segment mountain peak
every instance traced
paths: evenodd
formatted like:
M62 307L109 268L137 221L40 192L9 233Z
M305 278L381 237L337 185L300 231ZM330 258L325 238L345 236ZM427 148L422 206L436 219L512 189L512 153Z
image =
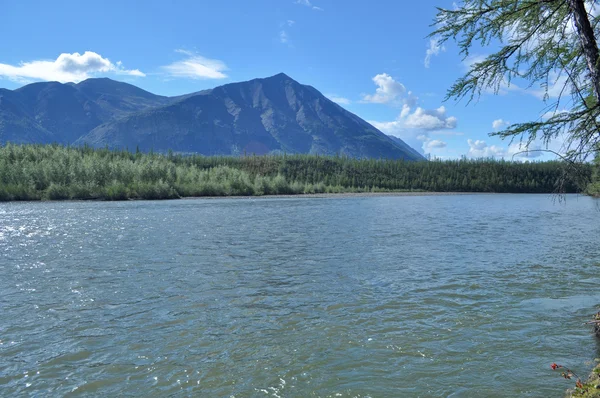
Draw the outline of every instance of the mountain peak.
M97 80L100 81L115 81L115 80L108 77L91 77L89 78L82 81L82 82L90 80L89 81Z
M294 79L282 72L266 78L263 80L272 80L283 81L287 80L291 81L295 81Z
M76 84L79 85L83 85L88 84L94 82L116 83L120 83L118 81L111 79L107 77L99 77L95 78L88 78Z

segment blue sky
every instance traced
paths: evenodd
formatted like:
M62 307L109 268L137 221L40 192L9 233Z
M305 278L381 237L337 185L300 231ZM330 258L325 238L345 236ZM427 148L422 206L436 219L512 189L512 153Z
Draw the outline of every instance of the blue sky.
M396 135L420 151L443 158L496 156L510 158L519 150L518 143L511 144L487 134L509 123L541 118L545 107L540 88L523 89L515 86L505 89L497 96L485 94L475 103L443 101L447 88L466 71L470 61L486 54L485 49L473 53L470 59L463 61L454 42L441 45L427 37L437 6L452 8L452 0L399 1L395 0L279 0L115 1L87 2L62 0L58 2L38 1L5 1L2 5L3 20L0 31L0 87L14 89L31 82L47 80L74 81L103 76L131 83L157 94L175 95L283 72L300 82L312 86L388 134ZM535 152L527 157L540 159L548 157Z

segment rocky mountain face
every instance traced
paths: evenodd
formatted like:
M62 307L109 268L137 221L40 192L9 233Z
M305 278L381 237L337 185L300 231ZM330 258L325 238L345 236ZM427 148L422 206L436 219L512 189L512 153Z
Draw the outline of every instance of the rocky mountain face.
M34 83L13 91L0 88L0 142L83 144L99 147L138 149L144 151L196 153L208 155L287 153L336 154L358 157L422 160L422 156L399 139L387 136L363 120L328 99L312 87L300 84L283 73L272 77L225 85L212 89L177 97L158 96L131 85L107 79L89 79L77 84L61 84L56 82Z

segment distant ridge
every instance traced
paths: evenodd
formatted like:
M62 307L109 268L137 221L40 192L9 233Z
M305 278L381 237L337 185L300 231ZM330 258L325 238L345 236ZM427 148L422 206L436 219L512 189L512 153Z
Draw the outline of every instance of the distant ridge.
M223 85L213 89L176 97L158 96L132 85L105 78L89 79L77 84L52 82L34 83L15 90L0 89L0 143L56 143L82 145L87 144L95 147L126 148L164 152L169 151L214 155L283 153L342 154L353 157L422 160L422 156L400 139L387 136L365 121L328 99L313 87L301 84L281 72L271 77Z

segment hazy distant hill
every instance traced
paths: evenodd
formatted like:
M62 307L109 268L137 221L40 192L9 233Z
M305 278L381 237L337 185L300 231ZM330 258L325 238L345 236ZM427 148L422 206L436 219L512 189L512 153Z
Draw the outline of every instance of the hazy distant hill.
M390 138L357 116L345 110L312 87L300 84L283 73L267 78L229 84L212 89L177 97L167 97L155 95L132 85L107 79L89 79L78 84L52 82L31 84L16 90L0 90L0 142L86 144L99 147L123 148L160 151L191 152L207 155L253 153L260 154L276 152L298 153L343 154L354 157L368 157L419 160L424 158L398 138Z

